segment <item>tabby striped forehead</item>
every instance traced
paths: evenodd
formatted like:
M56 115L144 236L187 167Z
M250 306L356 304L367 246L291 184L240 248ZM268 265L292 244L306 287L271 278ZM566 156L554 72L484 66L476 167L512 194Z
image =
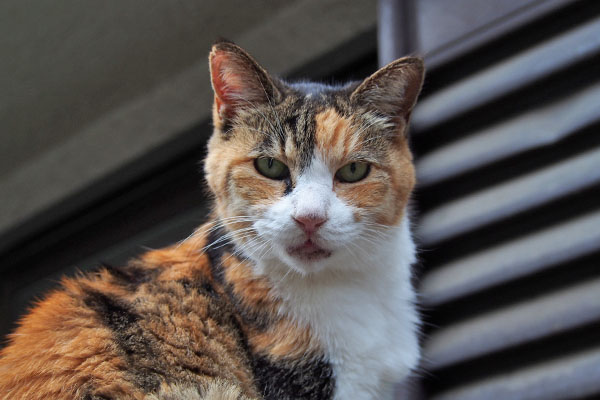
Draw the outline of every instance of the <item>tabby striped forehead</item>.
M336 88L312 83L291 85L282 101L277 104L270 103L261 105L256 105L239 114L230 129L224 132L225 136L240 134L246 134L251 131L257 142L254 149L255 155L278 158L283 154L294 163L293 168L300 173L308 168L316 150L328 154L334 154L337 147L338 159L347 156L368 161L385 157L390 138L394 136L394 126L389 119L366 110L358 110L349 102L349 88Z

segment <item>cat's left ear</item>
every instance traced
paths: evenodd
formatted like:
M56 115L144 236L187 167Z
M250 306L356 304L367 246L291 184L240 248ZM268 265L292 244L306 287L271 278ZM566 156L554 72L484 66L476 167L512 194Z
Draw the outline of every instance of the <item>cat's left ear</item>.
M243 49L231 42L223 41L213 45L209 57L211 80L215 96L215 120L216 124L233 117L242 109L255 107L261 104L278 103L280 93L273 80L265 70Z
M361 83L353 92L350 98L353 103L389 117L395 121L401 120L406 125L421 89L424 77L424 65L422 59L417 57L405 57L394 61L380 69Z

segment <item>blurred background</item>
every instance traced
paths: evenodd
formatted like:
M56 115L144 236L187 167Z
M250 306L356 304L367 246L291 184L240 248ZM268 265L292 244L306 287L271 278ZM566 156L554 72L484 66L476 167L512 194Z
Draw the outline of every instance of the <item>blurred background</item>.
M413 113L412 144L416 157L419 185L413 204L422 262L416 267L425 322L423 371L400 388L399 399L600 399L600 2L596 0L415 0L345 1L338 0L172 1L113 0L100 2L3 0L0 7L0 335L7 334L32 300L56 285L61 276L96 267L101 263L120 264L149 247L156 248L182 239L204 220L208 206L199 165L211 130L209 118L212 99L207 64L209 45L220 36L236 41L270 71L288 78L307 78L330 82L365 78L379 66L405 54L423 54L429 69L420 103Z

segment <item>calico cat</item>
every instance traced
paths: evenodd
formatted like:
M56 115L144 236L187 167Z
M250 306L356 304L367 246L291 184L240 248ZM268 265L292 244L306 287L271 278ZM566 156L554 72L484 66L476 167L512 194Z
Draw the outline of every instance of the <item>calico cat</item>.
M393 384L405 378L419 361L418 321L410 267L415 260L415 248L410 234L407 205L415 180L406 133L409 117L423 82L424 67L420 58L402 58L387 65L362 82L333 86L307 82L287 83L268 74L249 54L231 42L215 43L209 57L214 97L214 132L209 142L204 171L214 200L212 219L184 241L164 249L149 251L122 268L104 267L100 271L62 281L62 286L33 307L0 353L0 399L356 399L380 399L390 396Z

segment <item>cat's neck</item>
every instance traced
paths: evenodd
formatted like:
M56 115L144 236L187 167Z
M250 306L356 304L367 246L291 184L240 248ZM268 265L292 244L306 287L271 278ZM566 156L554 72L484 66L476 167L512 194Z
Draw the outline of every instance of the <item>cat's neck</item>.
M282 300L280 310L281 314L308 326L322 344L336 371L339 398L382 398L382 390L392 382L397 382L407 376L411 369L415 368L419 357L419 349L417 340L418 318L415 308L415 295L411 283L411 266L415 260L415 246L410 233L408 218L404 217L402 225L391 230L380 248L372 248L363 255L350 254L344 261L346 268L309 275L286 272L283 265L261 265L262 273L266 273Z

